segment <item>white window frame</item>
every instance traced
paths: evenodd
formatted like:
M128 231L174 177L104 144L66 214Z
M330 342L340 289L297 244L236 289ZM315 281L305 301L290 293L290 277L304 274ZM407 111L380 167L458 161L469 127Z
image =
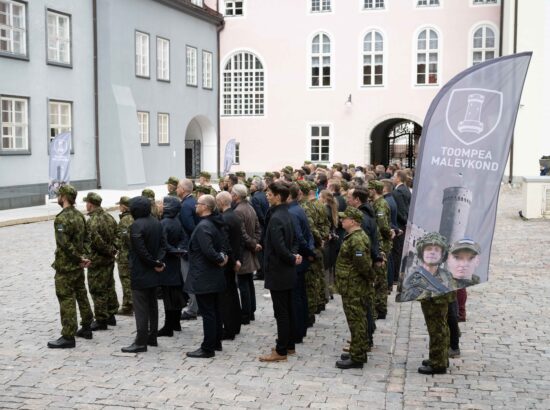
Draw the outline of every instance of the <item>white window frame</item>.
M48 64L52 64L64 66L71 66L72 62L72 45L71 41L72 35L72 20L71 15L53 10L48 9L46 15L46 20L47 28L46 32L47 36L47 60ZM61 21L65 21L65 32L61 31ZM65 51L66 57L62 57L63 50Z
M157 80L169 82L170 80L170 41L169 39L157 36L156 42L157 51L156 49L157 57Z
M493 0L495 1L489 0L471 0L471 6L476 7L482 6L480 7L489 6L495 6L500 5L500 0Z
M441 31L432 26L420 28L415 34L414 41L414 59L415 63L414 70L414 82L415 86L438 86L442 83L441 76L442 69L441 68L441 60L442 40ZM430 55L435 53L437 56L437 69L435 73L436 77L436 82L432 83L429 82L430 68ZM424 56L425 70L424 69L425 82L421 83L418 80L419 70L418 72L419 58L420 53ZM420 36L424 31L426 32L425 49L420 49L418 46ZM432 37L431 33L435 33L437 37L437 49L430 49L430 41Z
M235 145L235 149L233 161L233 165L240 165L240 142L236 142Z
M212 90L213 88L213 53L202 49L202 88Z
M309 71L308 75L309 79L309 87L312 89L329 89L333 87L333 74L334 70L332 68L334 63L333 58L334 43L330 34L324 31L314 33L308 45L309 53ZM315 76L313 75L314 59L317 59L319 66L318 79L319 83L315 86L313 80ZM327 67L329 68L329 85L323 85L323 69ZM313 51L314 42L317 37L319 37L319 48L317 53ZM325 45L324 38L325 36L328 40L329 50L327 53L323 52L323 46ZM328 58L329 63L325 66L325 58Z
M203 7L204 5L204 0L191 0L191 3L199 7Z
M247 50L240 50L232 53L223 65L222 80L223 78L221 109L224 117L230 117L245 116L243 117L264 116L266 111L265 107L266 105L265 91L266 83L265 66L262 60L255 52Z
M422 9L430 9L442 7L442 1L444 0L414 0L416 7ZM425 4L420 4L422 3L427 3Z
M1 14L5 16L6 24L0 24L0 47L5 43L5 49L0 49L0 55L13 57L26 58L28 57L27 52L27 3L14 0L0 0L0 3L7 5L6 12ZM21 12L16 17L13 10L18 8ZM20 45L16 48L16 44ZM19 22L16 21L18 18Z
M493 59L499 57L499 33L497 27L493 23L489 22L478 22L470 31L469 38L468 57L469 65L472 66L474 65L474 52L482 52L482 60L476 63L487 62L486 53L492 51L494 54ZM475 34L479 29L483 29L482 42L482 48L474 48L474 38ZM486 43L487 39L486 34L487 29L492 30L494 35L494 47L486 47Z
M48 148L50 142L58 135L65 132L71 132L71 153L73 153L74 146L73 141L73 102L71 101L49 99L48 102ZM63 122L63 116L69 117ZM66 114L62 112L63 108L66 109ZM52 130L56 130L53 136L52 134Z
M385 10L387 6L386 1L387 0L360 0L361 2L361 9L365 11Z
M137 30L135 32L135 76L142 78L150 78L150 34Z
M150 145L150 113L147 111L137 111L138 129L139 136L140 142L142 146L146 146Z
M170 114L166 113L157 113L157 137L158 145L170 145Z
M334 7L333 0L308 0L308 8L310 13L313 14L328 13L332 13Z
M224 10L224 16L232 18L239 17L243 17L245 14L245 1L247 0L224 0L223 4ZM240 9L238 6L237 8L237 3L240 3ZM237 13L238 10L240 10L240 14ZM228 14L230 10L231 14Z
M385 86L386 72L386 42L384 33L380 30L376 28L372 28L365 32L362 38L362 43L361 51L362 49L361 66L361 87L381 87ZM371 71L370 75L374 82L366 85L364 80L365 76L364 69L366 65L364 61L366 56L371 56L371 67L382 66L382 81L379 85L375 83L376 77L375 71ZM365 51L365 47L366 39L369 34L372 36L372 43L373 49L370 51ZM382 51L376 51L376 34L380 35L382 40ZM382 64L376 64L376 56L382 56Z
M198 86L198 52L196 47L191 46L187 45L186 48L186 85L196 87Z
M0 154L19 153L30 153L29 124L29 98L14 96L0 95ZM15 116L15 104L22 103L20 113L21 117L21 121L16 121ZM20 147L16 147L16 139L17 129L20 129L22 143ZM5 140L8 140L10 147L4 147Z
M311 161L315 163L330 163L331 161L333 148L332 143L332 134L333 128L331 124L325 123L312 123L308 125L308 150L307 157ZM318 159L314 159L313 155L314 139L319 139L319 152L315 155L318 155ZM321 141L328 141L325 145L328 149L327 158L322 160L322 145ZM314 136L313 131L314 127L319 127L319 136ZM322 136L323 128L328 128L328 136Z

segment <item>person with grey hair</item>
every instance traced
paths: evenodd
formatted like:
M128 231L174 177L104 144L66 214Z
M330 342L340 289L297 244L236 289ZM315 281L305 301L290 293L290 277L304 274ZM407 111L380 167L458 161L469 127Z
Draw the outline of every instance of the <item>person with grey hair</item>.
M269 203L265 192L266 188L265 182L259 177L254 177L250 187L251 198L250 196L250 203L254 209L258 218L262 232L260 242L263 243L264 234L266 225L267 216L269 208ZM263 250L258 253L258 259L260 263L260 267L253 276L253 279L263 279Z
M231 197L235 205L234 210L235 214L240 218L243 242L242 257L241 261L242 265L238 273L237 271L238 284L241 296L242 324L247 325L255 319L254 315L256 308L255 290L254 286L253 277L254 272L258 270L260 266L257 255L263 248L260 244L262 232L259 220L254 209L247 200L247 196L248 192L246 186L238 184L231 189Z

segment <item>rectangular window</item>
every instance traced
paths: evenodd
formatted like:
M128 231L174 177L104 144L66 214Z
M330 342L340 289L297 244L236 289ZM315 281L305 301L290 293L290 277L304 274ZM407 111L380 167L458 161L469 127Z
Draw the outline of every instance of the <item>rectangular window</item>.
M136 76L141 77L149 78L150 74L149 65L149 35L138 31L136 31L135 36L135 48Z
M203 51L202 54L202 82L203 88L209 89L213 89L212 78L213 74L212 72L212 68L213 56L211 52Z
M163 113L159 113L158 116L158 144L161 145L168 145L170 141L169 136L169 114Z
M47 30L48 62L67 65L71 65L71 16L48 10L47 15Z
M0 151L21 151L29 149L28 142L28 125L29 121L28 114L28 98L0 97L0 104L1 150Z
M149 112L138 111L137 114L138 120L138 124L140 143L143 145L150 145L149 124Z
M330 12L331 10L331 0L311 0L311 11L314 12Z
M0 0L0 53L9 54L19 56L27 56L26 43L26 5L17 1L7 0Z
M235 146L235 153L234 157L233 164L237 165L240 164L240 143L236 143Z
M473 4L476 5L494 4L497 4L497 0L473 0Z
M417 3L417 7L435 7L440 5L440 4L439 0L418 0Z
M229 0L225 0L225 16L242 16L243 14L243 1Z
M202 7L203 7L204 3L204 0L191 0L192 3L197 6Z
M187 46L186 58L187 74L187 85L193 86L197 86L197 49L193 47Z
M385 7L384 0L364 0L364 9L384 9Z
M311 143L310 160L317 162L329 162L330 154L330 126L322 126L316 125L311 127L311 134L310 132Z
M170 81L170 41L163 38L157 37L157 80Z
M50 142L57 136L63 133L68 132L72 132L72 102L65 102L49 100L49 140ZM72 135L71 138L72 141Z

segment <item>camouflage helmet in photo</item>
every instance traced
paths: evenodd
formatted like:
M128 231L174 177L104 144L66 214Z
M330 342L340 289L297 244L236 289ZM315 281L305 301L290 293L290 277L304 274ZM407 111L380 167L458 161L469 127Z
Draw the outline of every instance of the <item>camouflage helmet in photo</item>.
M416 244L417 257L423 262L423 254L425 247L430 246L439 246L442 250L442 260L438 263L443 263L447 258L449 247L446 238L438 232L430 232L425 235L418 240Z
M75 187L71 185L67 184L68 185L63 185L59 187L58 191L58 195L59 197L64 196L68 198L72 198L73 202L76 199L77 195L77 191Z

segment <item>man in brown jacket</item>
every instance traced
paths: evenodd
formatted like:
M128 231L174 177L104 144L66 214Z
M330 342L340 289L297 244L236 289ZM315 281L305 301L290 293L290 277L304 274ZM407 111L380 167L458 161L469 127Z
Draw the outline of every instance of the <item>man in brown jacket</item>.
M237 184L232 187L231 193L232 199L235 205L234 212L239 217L242 222L243 249L242 250L241 261L242 265L237 275L239 291L241 296L242 316L242 324L247 325L254 319L254 314L256 307L255 290L253 280L253 275L260 265L256 254L261 251L260 238L261 240L261 229L258 218L254 209L247 200L248 190L243 184Z

